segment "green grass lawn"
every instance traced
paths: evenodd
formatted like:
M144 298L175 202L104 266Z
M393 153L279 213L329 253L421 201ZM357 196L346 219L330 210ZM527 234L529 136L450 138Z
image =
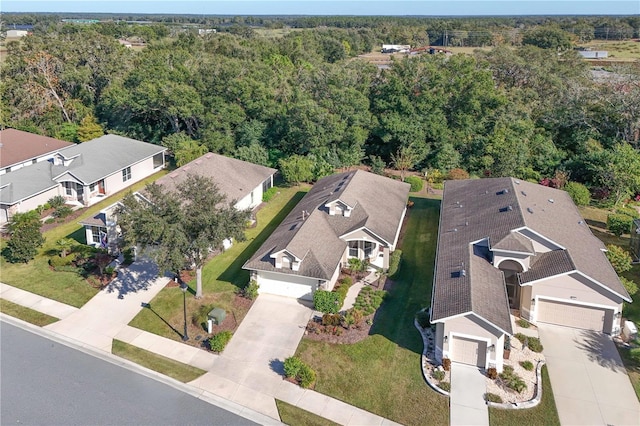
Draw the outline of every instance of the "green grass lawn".
M449 424L448 399L431 390L423 379L420 366L422 349L422 339L413 324L414 314L429 303L436 245L440 201L421 198L411 198L416 203L409 213L405 235L402 244L403 255L401 268L395 278L396 283L376 315L370 336L358 343L351 345L335 345L303 339L296 353L318 373L316 390L400 423L408 425Z
M555 404L554 396L546 366L542 366L542 376L543 390L541 402L538 406L533 408L520 410L507 410L495 408L489 408L489 418L491 426L509 426L514 425L543 426L560 425L560 423Z
M129 360L150 369L185 383L189 382L197 378L206 373L206 371L156 354L121 341L114 339L112 345L112 352L113 354Z
M59 320L59 319L48 315L3 299L0 299L0 312L41 327L47 325L51 324Z
M62 238L72 238L82 244L86 244L84 229L79 222L98 213L102 209L116 202L130 191L136 191L165 174L167 171L161 171L142 181L90 207L86 208L80 217L60 225L44 233L45 241L37 256L27 264L13 264L0 257L0 281L30 292L76 307L81 307L99 291L95 289L76 273L51 271L48 262L50 256L58 254L55 248L55 242Z
M289 404L280 400L276 399L277 408L282 422L288 425L295 426L301 425L308 426L333 426L338 424L312 413Z
M234 315L239 325L247 311L238 312L231 309L236 290L245 286L249 280L249 272L242 269L242 265L247 261L305 194L308 188L294 187L290 188L280 188L280 193L257 212L257 226L246 230L247 241L237 242L228 250L209 261L203 269L203 297L199 300L188 296L187 303L188 316L201 306L210 305L226 309L228 315ZM180 334L167 324L173 324L177 329L183 322L183 310L182 291L176 287L166 287L150 303L152 309L144 309L133 319L129 325L175 340L180 339ZM197 328L189 329L189 334L196 333L204 334L204 330ZM190 288L195 289L195 279L189 283ZM191 323L188 327L195 327Z

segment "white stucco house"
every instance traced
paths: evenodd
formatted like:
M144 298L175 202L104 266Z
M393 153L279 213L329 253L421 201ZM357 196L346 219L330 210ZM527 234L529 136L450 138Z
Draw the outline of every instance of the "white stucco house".
M164 168L166 148L160 146L116 135L107 135L79 144L73 144L56 150L43 161L32 161L31 165L23 166L0 176L0 221L8 221L16 212L26 212L46 203L52 197L62 195L70 205L89 206L139 181Z
M358 170L331 175L319 180L242 268L250 271L251 279L256 280L259 286L259 292L312 300L315 290L332 290L341 270L351 258L367 259L372 266L387 270L389 263L389 254L395 250L405 213L410 185L405 183L364 171Z
M207 153L155 181L156 184L162 186L165 190L172 191L191 174L203 176L211 178L228 201L234 201L234 207L240 210L253 210L262 203L262 196L264 192L273 186L273 176L278 170L213 153ZM110 249L115 248L115 244L120 235L120 231L117 225L116 209L118 202L102 210L95 216L80 223L85 227L87 244ZM231 241L225 240L225 249L231 245ZM144 190L137 194L144 199Z
M632 301L606 257L604 244L593 235L568 194L564 191L510 178L446 181L442 200L431 308L431 323L436 325L436 359L448 358L455 362L502 370L505 338L513 334L512 320L518 315L534 324L549 323L615 335L619 334L623 303Z

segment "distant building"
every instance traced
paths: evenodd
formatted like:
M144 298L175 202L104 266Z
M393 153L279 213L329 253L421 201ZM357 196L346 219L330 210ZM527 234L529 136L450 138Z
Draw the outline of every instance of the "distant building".
M202 36L202 35L213 34L214 34L218 31L215 29L198 29L198 34Z
M132 43L129 41L121 39L119 39L118 42L125 47L130 48L132 47Z
M409 53L411 49L411 45L403 45L387 44L383 44L382 46L381 53Z
M582 50L578 50L578 52L583 58L588 59L600 59L607 58L608 56L608 51L604 51Z
M13 30L8 30L6 33L6 37L9 38L16 38L23 37L28 35L28 31L24 30L20 30L12 29Z

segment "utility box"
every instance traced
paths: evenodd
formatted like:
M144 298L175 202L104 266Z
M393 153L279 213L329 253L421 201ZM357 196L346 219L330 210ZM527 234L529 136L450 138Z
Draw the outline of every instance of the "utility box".
M208 319L212 320L214 324L219 325L223 322L226 317L226 311L221 308L215 308L209 312L208 315Z
M634 323L630 321L625 321L622 334L623 334L623 337L626 342L633 340L637 337L637 329Z

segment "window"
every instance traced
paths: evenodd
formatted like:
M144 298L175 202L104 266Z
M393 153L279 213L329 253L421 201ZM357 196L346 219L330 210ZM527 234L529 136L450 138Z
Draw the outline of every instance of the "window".
M358 241L350 241L348 244L349 248L349 252L348 256L351 257L358 257Z
M91 239L92 239L91 243L96 244L102 244L106 243L106 228L95 226L91 226L91 235L92 233Z
M96 187L96 183L93 183L89 185L89 190L90 192L94 192Z
M262 184L263 193L267 191L268 189L272 187L272 181L271 177L270 177L266 179Z
M128 167L122 170L122 176L123 182L125 182L131 179L131 167Z
M74 184L71 182L64 182L63 185L65 189L65 194L68 196L73 196L74 194L73 190Z
M374 244L373 242L365 241L364 244L364 248L365 258L371 257L373 252Z
M164 155L163 153L159 153L153 156L153 167L154 169L157 168L164 166Z

